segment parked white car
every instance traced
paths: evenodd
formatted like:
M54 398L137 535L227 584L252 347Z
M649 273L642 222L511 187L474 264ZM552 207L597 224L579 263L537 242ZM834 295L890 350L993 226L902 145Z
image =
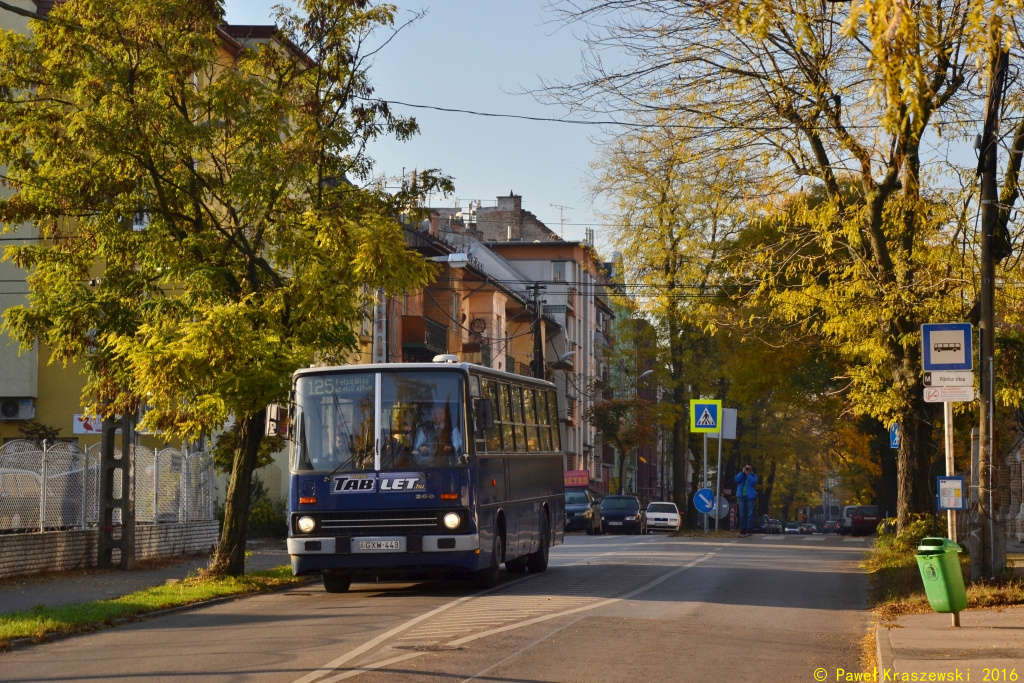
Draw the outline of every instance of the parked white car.
M675 503L667 502L650 502L647 508L647 517L648 527L651 531L660 529L672 531L679 531L681 527L681 517Z

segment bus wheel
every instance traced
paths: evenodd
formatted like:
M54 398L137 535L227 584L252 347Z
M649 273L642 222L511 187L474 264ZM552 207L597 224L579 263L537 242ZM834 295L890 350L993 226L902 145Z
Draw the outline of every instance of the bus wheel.
M547 513L542 515L542 521L540 545L539 549L535 552L528 555L526 559L526 563L528 568L531 573L541 573L547 570L549 558L550 534Z
M493 538L491 558L490 564L487 568L479 570L474 573L473 580L474 585L479 588L492 588L498 584L500 576L500 566L503 560L504 539L502 537L500 531L496 529Z
M511 574L523 574L527 569L527 557L518 557L516 558L505 561L505 569Z
M326 592L331 593L343 593L349 590L351 582L351 578L345 574L332 574L326 573L322 575L323 583Z

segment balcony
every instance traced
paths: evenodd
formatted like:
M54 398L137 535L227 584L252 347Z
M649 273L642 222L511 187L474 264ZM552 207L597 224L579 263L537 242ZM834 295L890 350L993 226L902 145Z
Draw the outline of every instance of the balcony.
M413 316L407 315L402 317L402 350L423 350L432 352L436 354L442 354L447 352L447 331L445 326L422 316Z
M568 311L573 311L575 308L575 303L577 288L573 286L568 286L566 294L566 307Z
M565 399L564 408L560 412L560 419L568 424L576 424L578 417L578 410L579 402L577 397L573 395L567 395Z

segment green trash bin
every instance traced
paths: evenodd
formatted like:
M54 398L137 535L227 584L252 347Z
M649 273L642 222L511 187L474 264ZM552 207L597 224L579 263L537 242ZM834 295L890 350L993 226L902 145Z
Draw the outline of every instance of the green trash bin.
M930 605L935 612L956 614L966 608L967 604L966 592L958 555L962 550L959 544L949 539L938 537L927 537L922 539L916 554L916 558ZM954 616L954 625L959 621Z

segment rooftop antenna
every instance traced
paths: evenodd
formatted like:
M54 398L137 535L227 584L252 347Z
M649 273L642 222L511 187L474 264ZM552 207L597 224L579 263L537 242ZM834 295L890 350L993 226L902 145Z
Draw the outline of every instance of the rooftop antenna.
M564 210L571 210L574 208L562 205L550 204L551 207L558 208L560 211L560 237L564 238Z

